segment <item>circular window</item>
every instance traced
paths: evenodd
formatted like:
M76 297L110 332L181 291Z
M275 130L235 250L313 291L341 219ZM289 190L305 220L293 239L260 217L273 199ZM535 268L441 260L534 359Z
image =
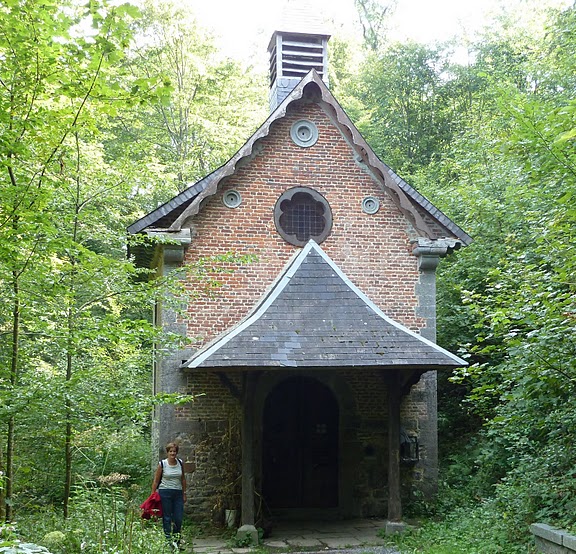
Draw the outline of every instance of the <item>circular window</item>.
M236 208L240 205L242 200L239 192L235 190L229 190L223 193L222 200L225 206L229 208Z
M293 124L290 131L290 135L294 143L302 147L309 147L314 145L318 139L318 130L315 124L308 120L299 120Z
M372 196L367 196L369 197L364 198L362 202L362 210L367 214L371 215L377 213L380 207L380 203L378 199Z
M298 246L304 246L311 238L318 243L323 242L328 236L331 230L332 222L332 215L330 207L326 199L320 194L312 189L305 187L295 187L285 192L278 200L275 206L274 214L276 227L279 233L288 243Z

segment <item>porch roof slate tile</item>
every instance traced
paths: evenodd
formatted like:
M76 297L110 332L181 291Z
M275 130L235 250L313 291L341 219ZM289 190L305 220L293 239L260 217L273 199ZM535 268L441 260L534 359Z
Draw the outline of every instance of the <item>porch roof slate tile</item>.
M249 315L234 328L222 334L183 364L183 368L261 367L349 367L368 366L429 369L464 366L466 362L388 317L363 293L359 290L314 241L310 241L290 263L270 290Z

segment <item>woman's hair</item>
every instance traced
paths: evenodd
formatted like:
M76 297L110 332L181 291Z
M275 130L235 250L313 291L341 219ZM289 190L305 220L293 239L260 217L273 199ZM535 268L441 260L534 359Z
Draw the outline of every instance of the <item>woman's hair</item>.
M170 449L174 448L178 454L179 448L178 444L174 442L171 442L167 444L165 448L166 452L169 452Z

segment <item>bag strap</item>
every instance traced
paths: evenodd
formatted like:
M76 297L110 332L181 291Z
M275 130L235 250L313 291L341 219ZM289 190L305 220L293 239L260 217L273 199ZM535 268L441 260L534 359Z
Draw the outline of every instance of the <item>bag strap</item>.
M183 460L179 458L177 458L178 461L181 467L182 471L184 471L183 462ZM164 471L164 459L163 459L159 461L159 464L162 468L162 474Z
M161 460L160 459L159 464L162 470L161 475L161 477L158 483L158 487L159 487L162 481L164 471L164 467L163 460Z
M159 461L159 464L162 468L162 472L164 472L164 459L163 459ZM179 458L176 459L178 460L180 467L181 465L182 470L184 469L183 466L183 460Z

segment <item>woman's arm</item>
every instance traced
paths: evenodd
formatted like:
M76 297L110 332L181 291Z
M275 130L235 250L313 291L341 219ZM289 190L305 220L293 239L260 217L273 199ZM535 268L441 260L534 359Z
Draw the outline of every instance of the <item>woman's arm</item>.
M162 475L162 466L160 462L155 472L153 481L152 486L152 493L154 493L159 485Z

